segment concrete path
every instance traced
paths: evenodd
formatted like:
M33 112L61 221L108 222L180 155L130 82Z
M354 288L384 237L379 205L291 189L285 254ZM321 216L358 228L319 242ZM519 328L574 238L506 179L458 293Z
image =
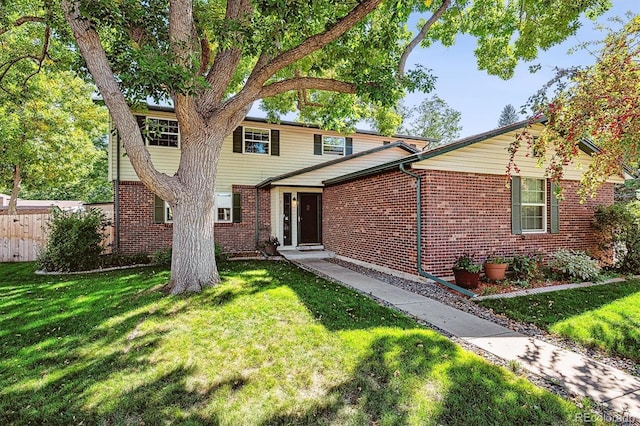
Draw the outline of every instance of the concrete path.
M506 360L517 360L522 367L562 385L575 394L587 396L597 403L623 414L628 418L640 423L640 379L624 372L575 353L513 331L509 329L428 298L399 288L321 259L300 259L295 262L304 268L389 303L399 310L414 316L493 354Z

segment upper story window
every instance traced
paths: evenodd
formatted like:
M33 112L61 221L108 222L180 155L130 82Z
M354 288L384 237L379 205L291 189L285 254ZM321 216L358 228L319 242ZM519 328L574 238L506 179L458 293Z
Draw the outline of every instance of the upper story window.
M151 117L137 116L139 126L145 141L146 145L151 146L173 147L175 148L179 147L180 136L179 133L179 125L177 120L153 118Z
M546 212L547 208L546 203L546 181L543 179L527 178L521 178L521 220L522 232L546 232Z
M337 136L323 136L323 155L345 155L345 146L346 138Z
M245 127L243 139L244 143L244 152L246 153L263 154L268 155L270 151L271 131L266 129L254 128Z

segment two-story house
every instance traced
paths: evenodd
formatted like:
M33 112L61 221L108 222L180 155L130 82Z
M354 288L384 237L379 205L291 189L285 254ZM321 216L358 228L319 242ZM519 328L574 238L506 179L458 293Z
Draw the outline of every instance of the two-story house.
M261 119L247 118L224 142L219 160L215 194L216 215L215 238L225 251L236 252L253 251L259 243L274 235L285 249L304 245L319 246L323 244L322 230L323 216L332 213L323 208L322 194L325 180L399 159L422 150L431 140L424 138L405 136L385 137L370 131L358 131L348 136L297 123L287 122L273 124ZM148 190L139 180L115 132L110 138L109 171L115 190L115 243L122 252L152 252L172 246L172 217L169 205ZM171 108L151 107L146 111L136 115L154 164L159 171L172 175L177 170L180 157L180 135L178 123Z

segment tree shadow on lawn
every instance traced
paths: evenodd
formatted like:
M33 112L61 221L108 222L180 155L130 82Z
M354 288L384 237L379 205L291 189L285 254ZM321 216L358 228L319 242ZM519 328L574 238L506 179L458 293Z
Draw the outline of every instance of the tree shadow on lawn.
M244 419L232 410L251 412L262 410L246 420L246 424L388 423L479 424L544 424L571 423L572 410L567 403L466 352L438 334L420 328L415 322L343 287L287 265L247 263L220 272L229 279L223 285L192 297L169 297L147 290L161 285L167 276L145 269L132 272L107 274L114 283L100 286L92 279L38 279L26 288L21 301L6 308L19 314L3 321L9 332L0 345L0 424L50 423L55 424L89 423L126 424L181 422L196 424L233 424ZM272 347L283 346L282 352L262 348L268 335L250 335L243 341L230 336L225 343L247 345L234 352L223 349L214 358L213 347L197 348L208 343L204 337L192 342L188 338L198 332L217 333L216 324L201 323L211 330L190 330L184 319L228 312L239 316L228 318L227 329L248 318L245 328L278 335ZM276 302L273 292L292 291L300 303L290 309L308 312L309 322L295 323ZM295 373L305 375L298 388L287 387L287 366L296 358ZM257 299L273 300L272 312L251 312L251 302ZM359 339L369 342L351 368L345 369L351 344L354 351L360 351ZM296 333L313 328L321 347L298 338ZM346 350L333 359L334 345L344 345ZM186 358L172 345L189 345ZM328 350L328 359L302 361L309 356L324 356ZM237 353L248 358L236 366L233 358ZM0 298L0 319L5 312ZM319 387L313 384L317 377L322 377Z

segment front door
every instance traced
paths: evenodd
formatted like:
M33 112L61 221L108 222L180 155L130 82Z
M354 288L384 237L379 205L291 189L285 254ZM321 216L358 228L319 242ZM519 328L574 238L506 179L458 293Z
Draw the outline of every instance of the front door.
M321 193L298 193L299 203L298 201L299 215L299 233L298 244L321 244L322 240L321 235L321 213L322 209L321 200Z

